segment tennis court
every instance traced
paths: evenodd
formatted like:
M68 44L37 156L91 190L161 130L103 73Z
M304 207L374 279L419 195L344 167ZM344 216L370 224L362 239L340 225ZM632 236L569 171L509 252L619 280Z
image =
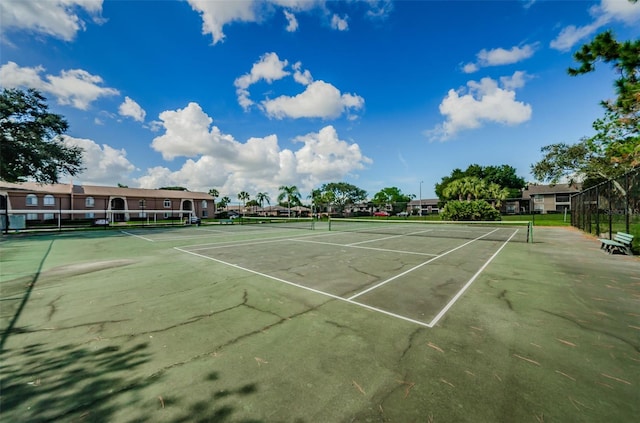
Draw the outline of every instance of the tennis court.
M194 239L195 244L176 247L179 251L230 266L262 277L268 280L287 284L373 311L428 327L433 327L506 244L511 241L528 241L530 229L528 225L472 224L452 224L446 225L393 221L335 219L329 222L316 222L305 219L257 219L253 224L220 225L216 228L201 228L206 234L207 243L199 243ZM165 237L161 233L148 241L187 241L186 238Z
M287 226L267 223L88 231L2 237L0 244L1 418L7 421L186 422L398 422L634 421L640 411L638 397L640 376L640 262L637 257L603 254L596 239L571 228L536 228L533 241L520 232L527 227L471 227L415 226L356 223L330 230L327 222L315 223L313 230L303 220Z

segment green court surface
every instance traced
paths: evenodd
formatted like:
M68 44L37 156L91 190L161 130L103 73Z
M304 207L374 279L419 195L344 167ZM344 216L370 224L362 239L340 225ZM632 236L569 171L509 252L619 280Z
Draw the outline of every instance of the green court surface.
M640 259L603 253L597 240L572 228L536 228L534 243L473 233L466 236L392 234L330 231L320 223L315 230L281 228L258 225L204 225L200 227L114 230L38 235L7 235L0 242L0 293L1 355L0 418L5 421L185 422L634 422L640 414Z

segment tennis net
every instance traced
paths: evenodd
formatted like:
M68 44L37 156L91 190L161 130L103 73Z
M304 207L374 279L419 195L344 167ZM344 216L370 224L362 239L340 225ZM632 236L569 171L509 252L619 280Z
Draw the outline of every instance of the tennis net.
M531 242L533 238L531 221L436 221L414 220L397 220L338 218L332 218L329 222L329 230L334 231L407 236L418 236L438 238L477 239L496 241L508 241Z
M241 225L255 225L255 227L264 228L272 227L296 229L314 230L314 220L310 217L258 217L244 217L239 219Z

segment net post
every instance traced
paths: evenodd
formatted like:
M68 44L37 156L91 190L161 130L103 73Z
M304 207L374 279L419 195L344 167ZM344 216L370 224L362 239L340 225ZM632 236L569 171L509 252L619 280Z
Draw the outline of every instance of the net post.
M533 224L530 220L530 222L528 222L528 231L527 242L529 243L533 243Z

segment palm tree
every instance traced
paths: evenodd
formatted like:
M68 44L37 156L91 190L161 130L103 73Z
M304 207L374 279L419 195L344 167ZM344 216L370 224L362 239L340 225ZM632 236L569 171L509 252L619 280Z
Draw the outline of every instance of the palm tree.
M246 202L250 199L250 195L246 191L242 191L238 194L237 198L243 202L243 213L244 215L244 210L246 206Z
M280 194L278 196L278 202L282 202L286 200L288 207L288 216L291 217L291 205L292 201L295 204L299 203L301 194L300 194L298 189L296 185L288 186L283 186L285 185L279 187Z
M506 200L509 196L510 192L508 188L503 188L499 185L495 183L491 183L487 188L487 195L492 201L492 205L494 208L497 207L499 208L504 200Z
M486 188L485 182L479 178L475 177L466 177L452 181L447 185L443 191L443 193L447 198L458 197L458 201L462 201L466 198L467 201L471 201L472 197L477 199L484 195Z
M270 198L268 194L264 192L260 192L256 194L256 200L259 204L262 209L264 209L264 202L267 202L265 203L270 204Z
M216 209L215 211L216 205L215 200L216 202L216 198L220 197L218 196L220 195L218 190L214 188L213 188L209 190L208 194L214 198L213 205L214 203L214 215L216 211Z
M231 203L231 199L227 196L224 197L223 196L218 204L218 205L220 209L223 209L227 207L227 205Z

